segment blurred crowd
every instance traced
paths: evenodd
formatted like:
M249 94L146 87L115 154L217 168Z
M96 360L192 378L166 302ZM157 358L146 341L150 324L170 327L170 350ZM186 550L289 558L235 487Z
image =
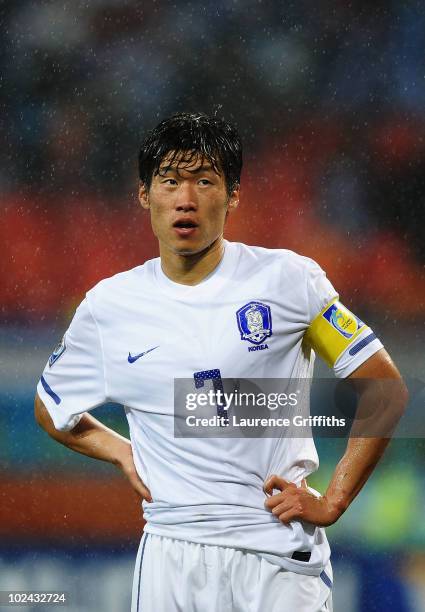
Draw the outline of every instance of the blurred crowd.
M180 110L214 112L237 125L243 139L245 160L240 208L228 219L226 238L264 246L289 248L318 260L341 295L342 301L371 324L378 334L387 325L390 351L410 377L422 371L425 270L425 6L419 0L267 0L144 0L3 0L0 4L0 192L1 196L0 257L1 325L0 464L2 468L0 522L2 544L0 588L24 590L43 583L47 590L66 583L75 599L73 609L122 609L115 601L131 572L119 561L126 542L137 541L141 529L139 509L122 480L114 480L98 461L90 477L88 463L41 435L32 417L33 388L52 346L58 341L85 292L97 281L158 255L148 218L136 204L138 147L146 131L167 115ZM368 609L423 610L425 563L423 443L394 441L377 475L332 534L341 601L346 611ZM338 454L332 446L320 449L322 467L313 486L324 491ZM115 406L111 406L109 424L127 436ZM87 552L113 541L113 553ZM92 570L87 570L83 559L96 560ZM69 551L80 548L83 556L72 558ZM41 552L28 554L28 546L39 546ZM92 590L94 582L101 584L102 594ZM15 552L22 545L23 561Z
M143 135L163 117L178 110L198 110L217 113L238 125L245 147L247 200L266 236L269 219L259 213L267 200L280 210L280 236L288 234L284 212L296 206L297 216L307 215L323 234L335 232L352 248L364 249L378 237L393 258L421 262L425 260L423 230L425 219L425 13L422 2L380 1L329 2L240 0L205 2L110 0L64 2L57 0L5 0L0 9L3 34L0 40L1 106L0 188L6 209L20 202L26 208L36 199L45 215L90 197L91 207L125 212L137 189L137 150ZM291 228L298 241L306 239L299 226ZM287 246L284 239L272 242L271 246ZM12 226L8 235L19 232Z

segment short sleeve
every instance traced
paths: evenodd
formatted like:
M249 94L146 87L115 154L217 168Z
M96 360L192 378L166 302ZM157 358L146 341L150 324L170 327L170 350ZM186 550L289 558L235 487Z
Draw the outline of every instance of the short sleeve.
M317 263L310 259L308 259L307 272L307 280L308 315L310 322L321 312L323 308L333 300L338 298L338 295L336 291L323 270Z
M86 298L77 309L71 323L62 340L54 350L47 363L37 387L37 391L58 430L67 431L75 427L84 412L104 403L107 399L105 389L105 381L101 340L97 326Z
M310 260L307 280L310 324L305 335L305 341L334 371L335 375L340 378L344 378L348 376L363 363L383 346L370 327L338 301L338 294L329 281L320 266Z

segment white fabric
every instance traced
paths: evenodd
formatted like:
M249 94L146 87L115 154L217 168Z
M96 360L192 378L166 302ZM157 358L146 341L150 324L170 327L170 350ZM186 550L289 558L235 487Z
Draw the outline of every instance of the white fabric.
M51 367L48 362L42 376L50 387L60 399L60 403L56 404L51 396L47 394L41 382L38 383L37 390L50 413L56 428L60 430L68 430L75 426L82 413L106 402L107 398L101 337L91 312L89 299L85 299L77 309L70 326L65 335L66 350Z
M346 378L351 374L363 363L371 356L377 352L383 346L379 339L375 338L367 344L358 352L353 355L351 353L359 345L369 338L373 336L373 331L368 327L362 331L353 343L340 355L335 364L333 369L335 374L338 378Z
M133 583L131 612L326 612L332 612L332 592L328 585L332 580L332 569L329 562L325 569L326 577L302 575L282 569L252 552L217 546L209 546L167 538L145 533L142 537L136 561Z
M337 294L318 265L311 260L285 250L274 250L225 242L225 254L219 266L198 286L176 284L164 275L159 258L103 281L90 291L75 316L65 337L66 349L52 366L46 365L38 391L58 429L70 429L83 412L109 400L125 405L137 472L150 489L154 502L143 504L147 533L205 544L247 549L258 552L287 570L318 576L329 560L330 552L324 529L296 521L284 526L264 506L263 482L273 473L298 484L318 467L318 457L312 438L174 438L174 378L193 379L195 372L218 369L222 378L259 378L310 379L315 355L302 345L303 336L312 320ZM250 342L241 338L236 312L254 300L271 307L272 335L264 340L265 350L249 351ZM293 551L311 551L310 562L304 562L291 559ZM370 343L368 353L361 351L354 359L367 355L376 344ZM130 364L128 357L142 355Z

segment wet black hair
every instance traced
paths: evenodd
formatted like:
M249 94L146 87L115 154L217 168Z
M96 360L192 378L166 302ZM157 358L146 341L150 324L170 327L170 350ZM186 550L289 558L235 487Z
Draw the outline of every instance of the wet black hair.
M214 116L209 116L202 113L183 113L177 113L162 121L148 133L140 148L139 157L139 174L141 182L149 189L154 175L158 173L162 162L171 152L167 169L177 160L177 169L189 165L199 158L203 161L207 160L216 172L222 171L225 179L227 191L229 195L240 182L240 178L242 167L242 147L239 135L234 126Z

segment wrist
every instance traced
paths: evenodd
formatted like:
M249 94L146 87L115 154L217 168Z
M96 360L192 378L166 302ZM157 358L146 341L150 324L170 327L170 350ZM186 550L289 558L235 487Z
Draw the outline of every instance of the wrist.
M332 523L336 522L345 511L348 507L348 502L340 497L336 498L329 495L325 494L324 499L325 497L326 501Z
M119 443L114 450L111 461L115 466L122 470L130 463L133 463L133 458L131 446L131 442L125 442L124 440Z

